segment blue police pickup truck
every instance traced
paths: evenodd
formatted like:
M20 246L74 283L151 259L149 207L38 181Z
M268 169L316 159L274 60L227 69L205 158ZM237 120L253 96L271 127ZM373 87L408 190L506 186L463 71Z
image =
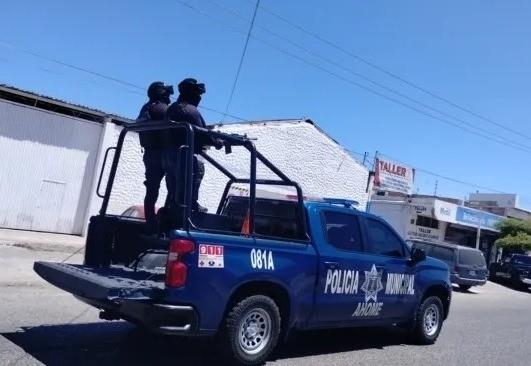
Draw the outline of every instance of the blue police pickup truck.
M205 152L202 157L228 177L226 186L215 214L191 211L193 167L194 135L205 132L181 123L126 126L118 139L105 193L101 194L103 202L99 215L90 218L84 264L36 262L33 268L42 278L100 310L101 319L124 319L163 334L187 336L214 336L221 351L236 364L253 365L264 363L281 339L285 339L291 330L398 325L408 330L416 342L429 345L435 341L449 312L451 293L448 266L442 262L425 256L421 249L411 251L393 229L381 218L355 210L351 202L343 200L311 200L304 197L301 188L257 151L252 142L245 137L207 131L225 142L227 154L232 152L232 146L242 146L250 152L250 178L237 177ZM181 147L184 193L176 195L175 202L159 210L159 236L144 235L145 225L142 220L108 214L107 208L124 138L126 133L156 129L180 128L187 133L188 143ZM257 194L257 185L285 186L295 192L283 198ZM258 179L256 175L257 160L264 164L278 179Z

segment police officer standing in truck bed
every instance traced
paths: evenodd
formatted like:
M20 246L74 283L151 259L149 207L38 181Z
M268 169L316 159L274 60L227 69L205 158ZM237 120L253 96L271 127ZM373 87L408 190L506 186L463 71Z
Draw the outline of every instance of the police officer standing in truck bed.
M167 118L172 121L177 122L187 122L198 127L207 128L206 123L197 108L201 99L202 94L206 92L205 84L199 83L196 79L190 78L186 78L178 84L179 95L178 99L167 109ZM198 202L199 188L204 175L204 163L194 155L193 183L192 200L192 210L200 210ZM219 140L211 138L203 134L197 134L194 143L195 148L194 154L198 154L208 145L213 145L218 149L222 147L223 143ZM171 131L172 135L172 143L179 146L186 144L186 139L185 134L179 129ZM178 200L182 203L184 172L178 172L179 176L176 179L182 183L178 185L180 190Z
M165 136L163 136L169 132L161 130L162 131L147 131L139 133L140 143L144 150L143 160L145 167L145 179L146 193L144 201L144 209L148 233L155 233L157 229L157 222L155 210L155 205L158 198L159 190L162 179L166 173L163 164L163 158L164 149L168 149ZM166 112L171 101L170 97L174 92L173 87L157 80L150 85L147 92L149 100L141 109L137 120L138 122L164 120L166 116Z

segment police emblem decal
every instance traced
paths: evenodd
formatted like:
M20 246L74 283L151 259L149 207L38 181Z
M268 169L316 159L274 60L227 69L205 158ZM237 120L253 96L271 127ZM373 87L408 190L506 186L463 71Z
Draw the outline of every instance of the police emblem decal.
M383 272L381 271L377 271L376 266L373 264L371 271L365 271L365 280L361 288L365 293L365 303L372 299L375 302L377 302L377 298L378 292L384 288L381 281L382 276Z

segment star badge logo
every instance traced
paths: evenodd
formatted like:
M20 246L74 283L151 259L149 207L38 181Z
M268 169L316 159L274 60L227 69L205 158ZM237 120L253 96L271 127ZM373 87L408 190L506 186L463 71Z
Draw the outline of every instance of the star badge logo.
M382 275L382 271L378 272L375 265L373 264L371 271L365 271L365 280L361 288L365 293L365 303L372 299L375 302L377 302L377 296L379 291L383 289L383 286L381 280Z

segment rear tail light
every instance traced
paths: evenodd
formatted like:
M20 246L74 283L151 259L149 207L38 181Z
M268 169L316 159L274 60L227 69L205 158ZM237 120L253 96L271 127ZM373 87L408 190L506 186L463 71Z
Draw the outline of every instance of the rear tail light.
M175 239L170 242L169 250L166 268L166 285L170 287L182 287L186 283L187 275L187 266L183 261L184 257L195 250L195 244L193 241L185 239Z

